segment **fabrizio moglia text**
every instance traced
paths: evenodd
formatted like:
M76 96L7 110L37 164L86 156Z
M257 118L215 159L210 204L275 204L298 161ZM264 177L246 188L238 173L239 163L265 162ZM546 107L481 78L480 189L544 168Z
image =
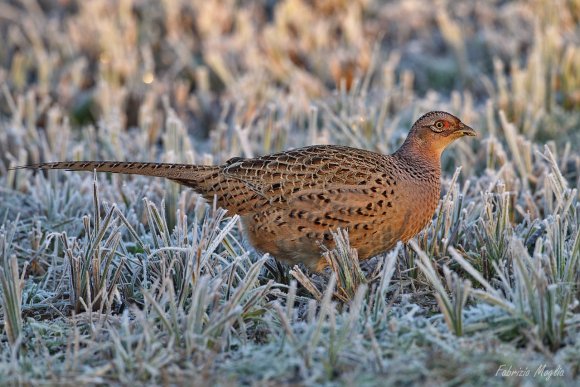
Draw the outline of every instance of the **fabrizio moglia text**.
M501 364L498 368L496 372L495 376L504 377L523 377L544 378L545 380L549 380L553 377L564 377L564 369L559 365L555 368L548 368L546 364L542 364L538 366L535 370L528 367L512 367L511 365Z

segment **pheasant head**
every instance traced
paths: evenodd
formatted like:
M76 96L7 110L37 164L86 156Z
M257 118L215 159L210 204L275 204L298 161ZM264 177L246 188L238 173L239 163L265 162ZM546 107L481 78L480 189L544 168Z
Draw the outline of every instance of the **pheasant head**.
M413 125L409 133L407 138L397 153L404 155L409 154L423 158L434 159L439 159L447 146L457 139L466 136L476 136L476 132L452 114L441 111L432 111L420 117Z

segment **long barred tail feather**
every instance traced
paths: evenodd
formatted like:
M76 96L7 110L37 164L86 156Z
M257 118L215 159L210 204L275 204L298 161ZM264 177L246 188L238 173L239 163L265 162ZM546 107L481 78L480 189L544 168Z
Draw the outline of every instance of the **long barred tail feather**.
M186 178L195 176L200 172L213 171L219 168L215 166L202 166L190 164L182 164L160 163L136 162L98 161L64 161L58 162L41 163L16 167L12 169L39 169L43 170L62 169L72 171L91 171L130 174L171 178Z
M227 178L223 173L220 166L204 166L189 164L154 163L138 162L93 161L64 161L34 164L16 167L12 169L62 170L75 171L91 171L141 175L167 178L178 183L191 188L208 200L212 201L215 194L220 206L227 208L231 213L245 213L249 208L248 201L241 201L237 194L240 190L243 183L236 179Z

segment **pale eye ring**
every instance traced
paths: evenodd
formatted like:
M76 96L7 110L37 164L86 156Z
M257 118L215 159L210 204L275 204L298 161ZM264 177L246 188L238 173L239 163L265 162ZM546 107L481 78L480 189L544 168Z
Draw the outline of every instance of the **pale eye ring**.
M443 129L444 125L442 121L438 121L435 123L435 127L438 129Z

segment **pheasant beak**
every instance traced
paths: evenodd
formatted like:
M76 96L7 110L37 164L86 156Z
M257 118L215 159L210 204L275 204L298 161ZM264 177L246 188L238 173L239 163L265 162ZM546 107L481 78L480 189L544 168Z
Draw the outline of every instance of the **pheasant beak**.
M462 123L459 123L458 127L456 130L456 132L461 134L463 136L477 136L477 134L474 129Z

